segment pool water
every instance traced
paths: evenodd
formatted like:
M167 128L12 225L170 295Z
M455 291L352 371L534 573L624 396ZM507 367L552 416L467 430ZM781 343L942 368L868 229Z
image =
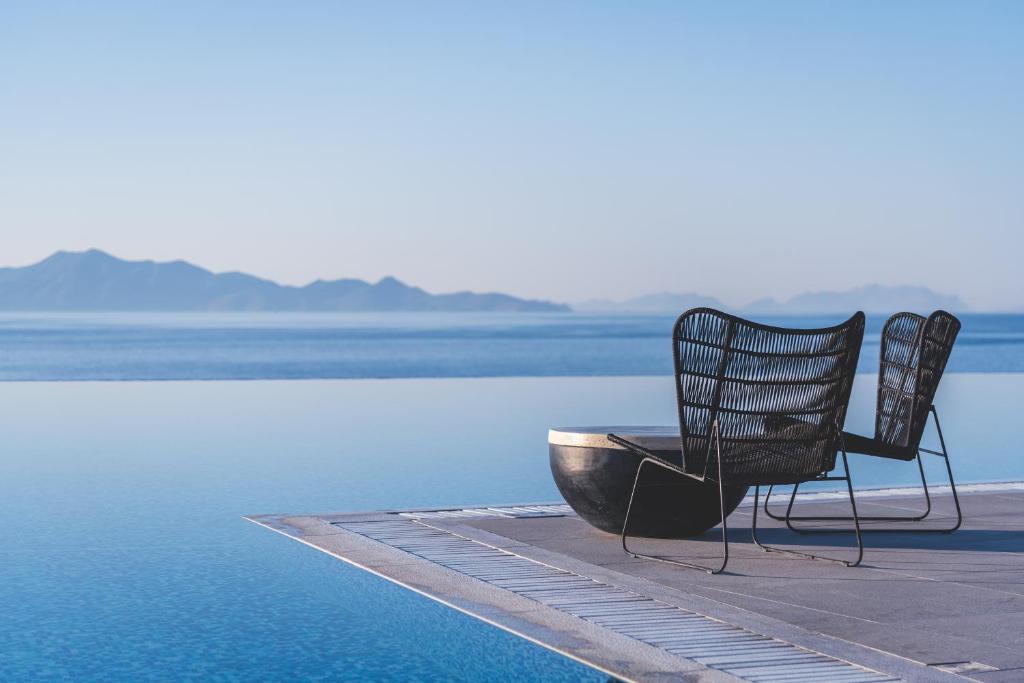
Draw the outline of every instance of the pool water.
M671 377L598 377L594 378L535 378L167 382L42 382L1 384L0 518L3 524L0 571L0 680L323 680L604 681L606 676L243 520L241 515L549 501L558 499L547 464L546 431L549 426L599 423L672 424L674 409ZM1024 466L1011 439L1024 384L1022 374L951 374L944 378L938 402L956 473L961 482L1024 479ZM916 465L852 458L853 474L858 487L915 483ZM871 433L875 376L858 376L848 429ZM932 462L928 474L941 481L941 463Z

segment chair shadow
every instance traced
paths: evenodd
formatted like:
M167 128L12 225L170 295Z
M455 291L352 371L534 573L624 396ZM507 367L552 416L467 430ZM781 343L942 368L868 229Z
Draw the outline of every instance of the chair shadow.
M1024 530L1008 529L963 529L950 533L923 533L912 531L905 531L882 533L864 533L862 537L866 549L957 551L1024 553ZM835 548L855 545L853 528L830 530L824 533L801 534L782 527L762 528L758 527L758 538L768 545L792 545ZM730 529L730 541L745 541L740 534L746 530L747 541L750 541L749 528Z

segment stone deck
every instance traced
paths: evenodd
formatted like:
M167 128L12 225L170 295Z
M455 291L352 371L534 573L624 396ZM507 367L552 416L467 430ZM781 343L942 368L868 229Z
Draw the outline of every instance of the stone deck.
M1024 484L965 486L960 496L966 522L956 534L866 534L864 564L855 568L762 551L750 543L750 501L730 516L730 562L726 573L717 576L624 555L617 537L593 529L561 505L348 514L259 515L250 520L624 680L867 681L1024 681ZM800 537L762 516L758 523L763 542L817 553L851 557L852 533ZM717 529L697 539L682 541L636 540L638 551L712 563L720 549ZM858 497L862 515L902 514L920 508L919 491L900 490ZM846 504L827 495L802 498L800 512L846 513ZM925 526L948 525L953 504L948 491L933 492L935 512Z

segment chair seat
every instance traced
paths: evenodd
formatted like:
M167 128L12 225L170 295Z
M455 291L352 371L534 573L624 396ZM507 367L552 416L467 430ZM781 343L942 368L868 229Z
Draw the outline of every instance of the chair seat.
M844 431L843 436L847 453L854 453L899 460L910 461L916 457L917 453L916 449L885 443L874 438L870 438Z
M720 443L723 461L723 480L728 485L748 485L794 484L810 481L833 468L835 461L821 463L819 467L808 470L806 460L799 451L805 449L818 452L828 448L830 437L817 426L806 421L783 415L771 415L765 419L762 433L742 439L723 437ZM687 472L702 474L705 460L704 455L709 445L707 439L690 437L687 443ZM717 476L713 462L709 469L709 475Z
M802 471L799 463L793 463L790 450L795 444L790 443L781 447L770 442L753 443L731 442L722 442L723 458L729 460L729 471L724 473L725 484L733 485L762 486L776 484L796 484L812 480L822 473Z

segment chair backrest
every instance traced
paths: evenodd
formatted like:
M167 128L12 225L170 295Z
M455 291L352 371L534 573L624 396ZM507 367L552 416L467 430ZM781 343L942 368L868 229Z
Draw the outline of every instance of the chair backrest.
M841 325L820 329L791 329L758 324L713 309L697 307L681 315L674 326L673 343L677 399L685 469L691 473L717 475L715 464L707 462L713 423L718 419L724 481L768 482L811 477L834 468L838 430L842 429L864 331L864 313L858 312Z
M889 445L913 449L918 448L936 391L961 326L960 321L950 313L938 309L927 318L913 313L897 313L888 319L882 331L875 431L876 440Z

